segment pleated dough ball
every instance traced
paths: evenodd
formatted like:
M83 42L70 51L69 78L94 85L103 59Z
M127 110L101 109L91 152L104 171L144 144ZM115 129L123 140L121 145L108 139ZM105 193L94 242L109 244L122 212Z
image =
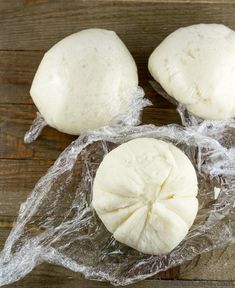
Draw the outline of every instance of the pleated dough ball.
M107 154L101 163L97 171L93 187L93 199L92 204L100 218L106 227L113 235L115 239L135 249L147 254L151 254L155 255L167 253L174 249L186 235L196 216L198 208L198 201L196 197L198 189L196 173L190 161L184 153L172 144L151 138L138 138L121 145Z
M149 70L155 80L160 83L166 92L180 102L186 105L187 109L196 115L204 119L226 119L235 117L235 32L226 26L217 24L199 24L181 28L171 34L154 50L149 59Z
M138 83L137 68L135 63L131 55L126 47L116 34L115 32L102 29L87 29L69 36L65 38L52 47L44 56L34 78L30 92L31 96L39 111L49 125L63 132L76 135L91 129L95 129L110 124L116 116L127 111L134 98Z

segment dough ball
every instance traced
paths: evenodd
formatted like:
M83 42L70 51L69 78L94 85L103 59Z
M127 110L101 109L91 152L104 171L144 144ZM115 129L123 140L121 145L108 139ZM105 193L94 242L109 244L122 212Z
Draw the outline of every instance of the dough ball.
M217 24L200 24L178 29L168 36L154 51L149 59L149 70L155 80L160 83L167 93L180 102L186 105L188 110L200 117L206 119L227 119L235 117L235 32L226 26Z
M95 129L110 124L116 116L127 111L136 94L135 94L138 84L137 67L131 55L126 47L116 34L115 32L102 29L88 29L71 35L65 38L52 47L44 56L35 75L30 92L31 96L39 111L49 125L65 133L77 135L88 130Z
M155 255L167 253L174 249L186 235L196 216L198 208L198 201L196 197L198 191L197 184L197 177L194 168L186 155L172 144L151 138L138 138L121 145L106 155L98 168L94 182L93 189L93 199L92 204L100 218L108 230L112 233L115 239L135 249L147 254L151 254Z

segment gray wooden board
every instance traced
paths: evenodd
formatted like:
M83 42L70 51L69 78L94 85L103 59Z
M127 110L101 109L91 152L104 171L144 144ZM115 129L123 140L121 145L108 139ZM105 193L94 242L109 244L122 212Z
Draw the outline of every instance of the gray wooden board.
M3 247L4 242L14 223L20 204L25 200L39 178L43 175L65 147L76 137L67 135L50 128L46 128L39 139L30 145L23 144L23 136L35 116L36 110L29 96L29 89L35 72L45 51L63 37L85 28L97 27L115 30L125 43L135 58L139 72L140 84L144 89L148 98L152 101L154 105L145 109L143 115L143 122L158 125L181 122L174 106L156 94L149 84L150 75L147 69L148 56L154 48L167 35L179 27L201 22L210 23L215 22L224 23L235 29L235 1L230 0L224 1L203 0L199 1L175 0L168 1L160 0L82 0L50 0L0 0L0 247ZM134 285L132 287L189 287L235 287L234 282L234 245L198 256L194 260L156 276L155 279L147 280ZM84 279L81 275L57 266L42 264L20 281L10 286L15 287L110 287L108 283L95 282ZM159 276L162 279L176 279L174 280L158 280Z

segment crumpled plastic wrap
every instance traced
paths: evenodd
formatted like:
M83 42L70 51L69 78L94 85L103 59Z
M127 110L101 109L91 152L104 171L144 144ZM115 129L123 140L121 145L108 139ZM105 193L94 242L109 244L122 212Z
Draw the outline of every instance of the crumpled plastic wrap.
M74 271L83 273L86 278L91 279L110 281L113 285L125 285L142 280L159 272L180 264L204 252L233 243L235 234L235 214L234 210L235 196L235 151L231 144L234 140L235 124L232 120L215 127L213 121L190 127L182 127L174 124L166 126L158 127L152 125L134 126L121 124L111 127L107 127L82 135L69 146L59 157L45 175L38 182L26 201L21 205L18 218L10 234L0 255L0 284L4 285L18 280L26 275L37 265L45 261L51 263L63 266ZM145 255L116 241L99 219L91 205L92 195L92 185L96 171L105 154L122 143L138 137L151 137L164 140L174 144L186 153L195 167L199 185L199 210L195 221L185 239L170 254L157 256ZM222 144L215 138L224 139ZM126 122L131 123L130 118L126 117Z
M148 106L153 104L149 100L145 98L144 99L145 94L143 89L141 89L143 88L139 86L129 93L133 94L133 100L129 107L128 107L126 112L117 116L112 119L112 123L109 124L112 125L117 124L130 125L137 125L141 123L140 118L140 114L144 107ZM48 125L46 121L43 117L39 112L36 112L36 117L33 122L30 128L26 133L24 137L24 142L26 143L30 143L36 140L41 133L44 128Z

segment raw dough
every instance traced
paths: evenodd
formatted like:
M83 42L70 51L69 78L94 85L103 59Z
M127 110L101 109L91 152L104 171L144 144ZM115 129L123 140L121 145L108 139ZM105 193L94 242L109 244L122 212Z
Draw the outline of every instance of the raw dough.
M218 24L200 24L178 29L167 37L154 51L149 59L149 70L155 80L160 83L167 93L183 104L186 104L188 110L202 118L207 119L226 119L235 117L235 32L226 26Z
M113 118L127 111L135 96L138 83L137 68L135 63L131 55L126 47L116 34L115 32L102 29L88 29L71 35L65 38L52 47L44 56L34 78L30 92L31 96L39 111L49 125L63 132L77 135L88 130L99 128L112 122Z
M198 191L196 174L193 166L190 161L184 153L172 144L151 138L138 138L121 145L107 154L98 168L94 182L93 189L93 199L92 204L100 218L106 227L114 236L119 241L144 253L157 255L169 252L177 246L186 235L196 216L198 208L198 201L196 197Z

